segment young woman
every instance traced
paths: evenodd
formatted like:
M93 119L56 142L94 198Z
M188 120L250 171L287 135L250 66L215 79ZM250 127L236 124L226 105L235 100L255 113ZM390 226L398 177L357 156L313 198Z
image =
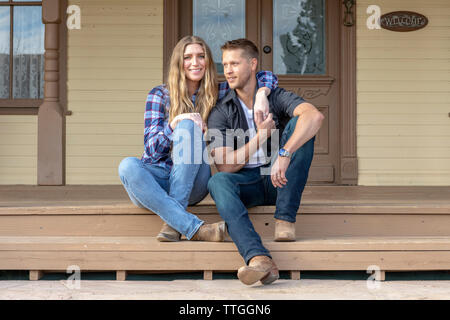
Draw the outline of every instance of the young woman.
M187 36L180 40L174 48L170 63L168 84L153 88L147 98L146 105L144 139L145 151L141 159L130 157L123 159L119 166L119 176L132 202L137 206L149 209L159 215L165 223L157 237L158 241L179 241L182 233L190 240L213 241L223 241L226 233L225 222L206 224L195 215L186 211L187 206L200 202L208 193L207 184L211 175L210 166L203 156L206 146L202 135L206 128L206 122L211 109L215 106L217 99L223 97L229 89L227 83L217 84L217 73L210 49L201 37ZM264 88L260 88L255 100L266 104L268 93L277 86L277 78L271 72L261 72L257 74L259 84Z

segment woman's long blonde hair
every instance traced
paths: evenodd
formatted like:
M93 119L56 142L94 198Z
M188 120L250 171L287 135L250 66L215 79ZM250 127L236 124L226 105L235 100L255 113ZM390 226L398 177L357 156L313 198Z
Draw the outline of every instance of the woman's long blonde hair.
M217 76L216 67L214 63L210 49L202 38L195 36L186 36L179 41L176 45L171 56L168 80L168 87L170 95L170 101L169 122L179 114L196 112L200 114L205 123L211 110L216 104L218 93ZM205 54L205 75L201 81L194 106L189 95L186 78L184 70L184 54L186 46L191 44L198 44L202 46Z

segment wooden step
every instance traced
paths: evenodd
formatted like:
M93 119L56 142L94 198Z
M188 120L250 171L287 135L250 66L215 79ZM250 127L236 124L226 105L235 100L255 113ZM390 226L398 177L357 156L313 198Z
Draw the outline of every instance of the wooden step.
M116 206L96 206L82 205L71 207L28 207L0 208L0 236L156 236L162 225L162 220L155 214L149 211L135 207L131 204ZM330 205L321 207L318 213L308 213L305 206L301 206L297 216L296 229L297 235L302 237L369 236L443 236L450 235L450 206L447 214L442 213L431 213L429 208L421 213L372 213L356 212L355 208L350 214L343 209L341 213L329 212L337 209L338 205ZM272 237L274 233L274 221L273 214L276 208L272 206L261 206L249 210L251 219L257 232L263 237ZM190 207L188 210L197 214L199 218L209 223L220 221L221 217L214 206L206 206ZM381 210L386 210L380 206Z
M192 241L184 240L176 242L159 242L153 237L52 237L46 236L44 237L0 237L0 251L148 251L163 252L167 251L178 252L212 251L233 252L237 250L235 244L230 240L219 242ZM263 243L271 251L399 251L405 250L414 251L450 251L450 236L446 237L340 237L318 238L299 238L294 242L276 242L270 239L263 239Z
M39 275L39 271L62 271L75 264L82 271L118 271L123 279L128 271L209 271L204 276L210 278L212 271L235 271L244 263L233 242L214 243L190 241L182 241L174 243L162 243L151 237L0 237L0 270L32 270L34 275ZM296 242L286 243L275 242L270 239L263 239L264 244L270 251L280 270L292 271L293 277L299 277L298 272L304 270L366 270L371 266L376 266L380 271L435 270L450 270L450 237L330 237L326 238L299 238Z
M306 186L297 216L296 231L298 236L308 238L354 236L360 237L367 236L443 236L450 235L450 187L370 187ZM57 187L35 186L0 186L0 236L156 236L163 222L155 213L134 206L130 201L123 187L118 186L67 186ZM257 231L262 237L272 237L274 232L274 206L259 206L248 210ZM187 209L207 222L215 222L221 219L211 198L207 197L203 202Z
M119 186L74 186L52 187L22 186L0 186L0 270L29 270L31 279L39 279L45 271L65 271L70 266L76 265L83 271L116 271L118 279L124 280L129 272L138 271L172 272L179 271L204 271L204 279L211 279L214 271L235 271L244 263L233 242L215 243L192 242L186 240L176 243L159 243L154 238L161 228L162 221L156 214L132 205L123 187ZM251 220L281 270L290 271L292 279L299 279L301 270L366 270L373 265L381 271L376 277L383 279L385 271L450 270L450 187L342 187L306 186L297 216L296 231L299 240L294 243L277 243L272 241L274 230L274 206L259 206L249 210ZM187 209L207 222L215 222L221 220L213 201L208 197L198 205Z

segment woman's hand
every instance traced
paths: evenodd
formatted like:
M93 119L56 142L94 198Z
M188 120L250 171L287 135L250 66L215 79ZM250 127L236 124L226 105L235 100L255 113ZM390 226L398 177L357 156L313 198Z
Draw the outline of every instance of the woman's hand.
M263 118L262 121L266 119L269 113L269 102L267 97L270 93L270 89L269 89L265 87L262 87L258 89L255 99L254 107L254 111L255 113L259 112L263 114Z
M173 131L176 127L179 122L186 119L191 120L202 129L203 133L206 129L206 125L202 119L199 113L184 113L177 116L171 121L170 125Z

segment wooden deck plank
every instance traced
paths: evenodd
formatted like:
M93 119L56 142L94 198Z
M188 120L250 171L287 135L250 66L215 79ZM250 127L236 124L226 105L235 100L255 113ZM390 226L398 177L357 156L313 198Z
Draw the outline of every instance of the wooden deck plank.
M309 210L313 210L315 206L332 205L348 207L355 206L365 206L369 211L371 206L381 205L386 206L426 206L446 207L450 206L450 186L427 186L393 187L347 186L307 186L303 192L302 203L306 207L310 206ZM112 212L122 206L133 207L122 185L72 186L25 186L3 185L0 188L0 207L68 207L81 205L94 207L105 206ZM197 207L214 205L213 201L208 195Z
M127 271L202 271L205 278L211 278L214 271L235 271L244 263L233 242L216 243L198 242L185 240L177 243L160 243L154 238L162 223L158 216L147 210L135 207L130 201L122 186L73 186L55 187L21 186L0 186L0 270L31 270L30 276L38 277L40 271L64 270L71 265L78 265L82 270L115 271L119 280L126 277ZM379 266L384 278L385 271L420 270L450 270L450 187L366 187L306 186L296 225L298 241L291 243L278 243L273 241L273 220L274 206L260 206L249 210L251 219L281 270L291 271L291 278L298 278L301 270L364 270L371 265ZM206 198L203 202L188 209L206 222L215 222L221 219L211 198Z
M160 230L163 222L157 215L140 215L124 214L120 215L41 215L28 216L24 215L15 216L11 215L5 216L0 216L0 236L134 236L156 236ZM296 235L307 238L322 236L441 236L450 235L450 215L434 215L430 214L416 215L398 215L376 214L372 215L352 214L344 214L340 215L332 214L297 214ZM272 237L274 233L274 222L273 213L268 214L254 214L250 216L257 232L263 237ZM220 221L221 217L217 214L198 215L203 220L209 223Z
M235 245L232 241L222 242L183 241L175 242L159 242L153 237L0 237L0 251L54 251L58 252L67 251L77 251L94 252L107 251L130 252L238 252ZM295 242L275 242L269 239L263 239L264 245L272 252L326 251L450 251L450 236L446 237L336 237L311 239L307 238L300 238Z
M351 214L349 213L361 214L450 214L450 203L409 203L386 204L384 203L360 204L312 204L310 205L302 203L297 213L306 214ZM47 206L42 203L38 204L34 203L35 206L12 206L13 204L6 206L0 207L0 215L92 215L96 214L107 215L120 215L125 214L144 215L155 214L147 209L139 208L130 203L124 203L112 205L108 204L91 205L80 202L76 205L63 205ZM214 205L202 205L196 206L188 207L188 211L195 214L219 214ZM248 210L250 214L262 214L273 213L275 210L275 206L258 206Z
M0 251L0 270L64 270L70 265L77 265L81 270L100 271L113 270L146 271L150 270L155 271L201 271L208 270L235 271L244 264L242 257L236 252L213 252L209 251L187 252L131 252L109 251L64 251L60 252L40 251ZM299 252L272 252L272 256L280 270L301 270L367 270L368 266L377 265L382 270L397 271L418 270L450 270L450 251L348 251L343 252L301 251Z

